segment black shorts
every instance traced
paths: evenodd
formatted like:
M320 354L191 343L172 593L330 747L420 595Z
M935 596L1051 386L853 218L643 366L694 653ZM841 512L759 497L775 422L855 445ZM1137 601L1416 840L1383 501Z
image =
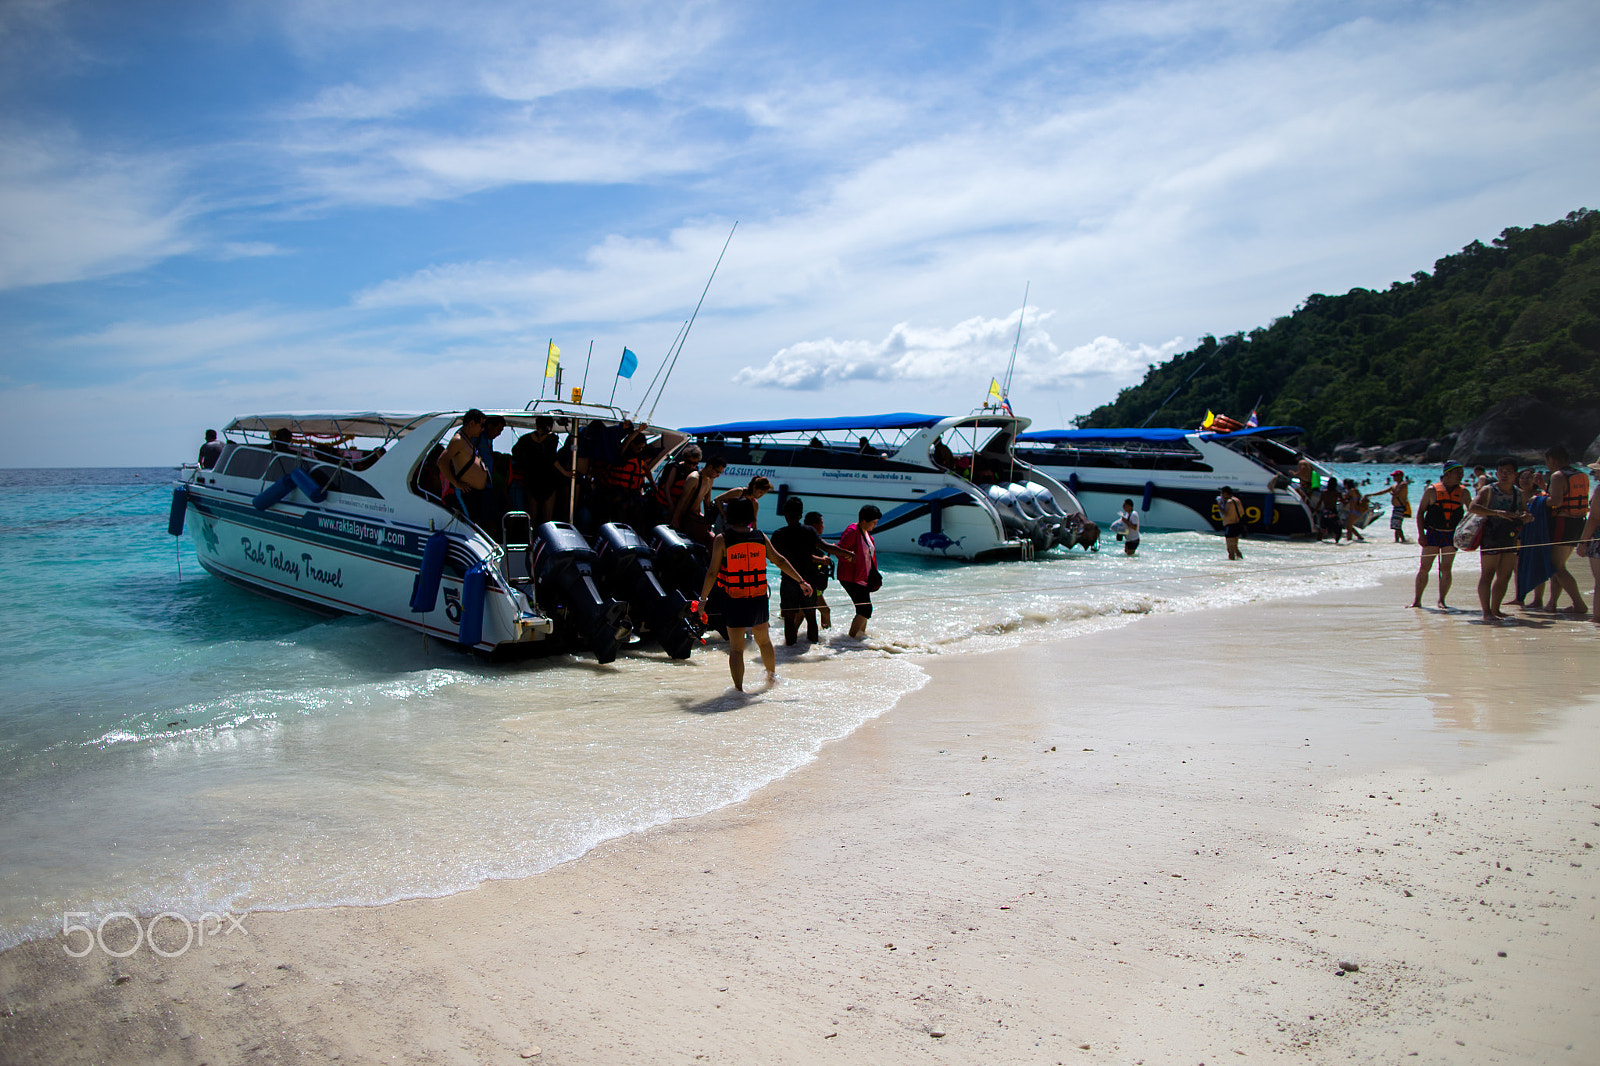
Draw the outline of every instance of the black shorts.
M870 599L870 593L866 585L841 581L840 585L854 603L855 614L864 618L871 618L873 609Z
M1224 532L1226 537L1231 538L1238 538L1244 536L1246 528L1245 523L1232 523L1224 525Z
M1454 550L1454 530L1437 530L1425 528L1422 532L1420 539L1421 546L1434 548Z
M1556 515L1550 518L1551 540L1552 544L1571 547L1573 542L1577 540L1581 534L1586 521L1585 517Z
M721 610L723 627L730 629L745 629L769 623L770 608L769 596L765 594L753 597L734 598L723 593L717 596L712 606Z
M817 599L815 591L809 596L803 595L800 584L785 576L781 579L780 588L780 608L784 611L799 610L815 608Z

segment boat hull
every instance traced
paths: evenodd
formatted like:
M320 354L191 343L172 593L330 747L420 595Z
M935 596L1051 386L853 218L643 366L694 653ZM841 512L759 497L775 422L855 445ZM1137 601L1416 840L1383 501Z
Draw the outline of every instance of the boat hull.
M454 542L433 609L424 613L410 610L411 593L420 569L429 529L311 506L280 502L263 511L238 494L191 485L187 487L186 525L200 562L209 572L230 582L320 612L372 615L448 641L458 642L462 631L463 574L475 557L465 536ZM485 587L481 638L471 646L492 653L541 639L549 629L531 624L530 612L492 580Z
M1155 483L1148 510L1142 509L1147 482L1122 482L1087 479L1079 476L1075 494L1091 519L1106 525L1121 513L1123 500L1131 498L1140 515L1142 530L1221 532L1222 526L1217 486L1191 486ZM1294 493L1242 487L1236 490L1244 504L1248 532L1253 535L1304 536L1314 534L1310 512ZM1048 472L1065 479L1078 472L1068 467L1043 467Z
M807 510L821 513L826 536L836 536L848 525L857 522L861 507L873 504L884 514L872 536L879 553L909 554L969 561L992 558L1015 558L1032 554L1032 543L1007 535L994 511L958 479L931 472L846 471L732 463L725 470L726 479L743 482L760 475L769 478L778 489L779 499L769 514L764 507L758 524L769 532L781 526L781 502L792 496L801 497Z

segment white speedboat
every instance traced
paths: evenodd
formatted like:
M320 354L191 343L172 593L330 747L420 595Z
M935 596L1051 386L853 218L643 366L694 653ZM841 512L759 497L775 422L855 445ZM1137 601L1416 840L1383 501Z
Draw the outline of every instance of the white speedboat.
M862 505L873 504L884 514L873 534L879 551L971 560L993 557L1029 557L1058 543L1070 543L1083 517L1083 509L1064 484L1024 462L1012 449L1017 434L1029 420L986 409L962 417L903 413L861 417L734 422L682 429L700 443L707 459L718 455L728 463L724 478L738 482L765 475L778 489L777 507L762 510L762 525L778 526L785 498L795 494L823 517L827 531L836 534L855 520Z
M441 501L436 463L441 449L462 424L462 411L421 414L355 413L253 415L237 418L224 430L224 447L213 469L191 469L175 491L168 532L180 536L187 526L201 564L212 574L240 586L327 613L367 613L485 653L584 647L609 662L633 632L650 631L677 657L687 656L693 636L683 627L689 601L651 574L655 552L627 527L603 526L592 541L568 523L550 522L533 529L524 511L507 512L500 530L483 529ZM539 415L554 418L558 434L621 424L620 412L592 405L541 402L521 411L495 411L513 432L531 429ZM682 435L666 430L660 440L666 452L682 443Z
M1301 463L1309 463L1314 481L1334 478L1334 473L1288 442L1304 432L1296 426L1273 426L1218 432L1171 428L1050 430L1021 434L1016 451L1021 459L1065 482L1078 497L1093 520L1110 522L1121 510L1124 499L1133 499L1145 530L1220 531L1219 488L1229 485L1244 502L1249 533L1300 536L1315 534L1315 516L1299 490L1297 475Z

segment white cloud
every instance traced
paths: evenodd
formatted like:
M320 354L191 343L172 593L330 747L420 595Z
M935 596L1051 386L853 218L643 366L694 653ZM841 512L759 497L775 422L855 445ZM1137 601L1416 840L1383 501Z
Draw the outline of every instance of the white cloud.
M1105 336L1062 351L1041 326L1055 315L1031 308L1017 344L1018 313L1003 319L973 317L949 327L918 327L904 322L896 324L882 341L824 339L802 342L780 349L763 366L742 368L732 377L735 384L812 391L856 381L899 382L942 382L951 379L1003 378L1014 346L1017 360L1012 383L1051 388L1077 383L1082 379L1107 376L1124 378L1181 350L1182 337L1158 346L1130 344Z
M0 288L74 281L136 269L194 247L186 231L193 206L173 203L170 169L148 159L89 154L68 137L33 134L14 125L0 131Z

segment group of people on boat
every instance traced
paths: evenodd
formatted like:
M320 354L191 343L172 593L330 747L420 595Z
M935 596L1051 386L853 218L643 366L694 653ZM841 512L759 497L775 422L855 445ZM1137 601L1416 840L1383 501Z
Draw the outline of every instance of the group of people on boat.
M1508 617L1501 608L1514 578L1517 604L1529 610L1559 611L1563 595L1571 601L1565 612L1582 616L1588 613L1576 578L1567 569L1573 554L1587 558L1594 578L1594 620L1600 623L1600 460L1581 469L1573 464L1565 447L1556 444L1546 452L1547 474L1521 464L1513 457L1498 461L1493 478L1480 466L1470 491L1465 482L1465 468L1460 462L1445 462L1439 481L1426 487L1418 503L1416 519L1421 555L1412 607L1420 607L1436 562L1439 570L1438 606L1444 609L1452 581L1452 566L1457 550L1478 550L1481 564L1478 592L1483 621L1494 624Z
M727 462L689 443L664 464L659 462L668 445L646 423L591 421L575 429L569 422L562 441L554 416L538 416L533 429L518 437L508 453L494 449L507 427L504 419L473 408L465 413L460 427L425 468L438 476L421 487L492 535L500 536L501 517L509 511L525 511L534 524L564 520L589 535L609 521L647 530L661 523L704 550L705 575L698 602L701 621L727 633L734 687L743 688L743 656L746 630L752 634L771 680L775 671L775 654L768 631L770 612L768 563L781 570L780 602L786 645L796 644L803 624L808 642L833 623L823 590L832 571L830 556L838 559L837 578L854 611L848 634L859 640L872 613L871 593L880 583L872 534L882 511L869 504L833 545L823 539L823 518L818 512L805 513L803 500L792 496L785 501L786 526L770 539L756 528L761 500L775 488L765 476L717 493L716 482Z

